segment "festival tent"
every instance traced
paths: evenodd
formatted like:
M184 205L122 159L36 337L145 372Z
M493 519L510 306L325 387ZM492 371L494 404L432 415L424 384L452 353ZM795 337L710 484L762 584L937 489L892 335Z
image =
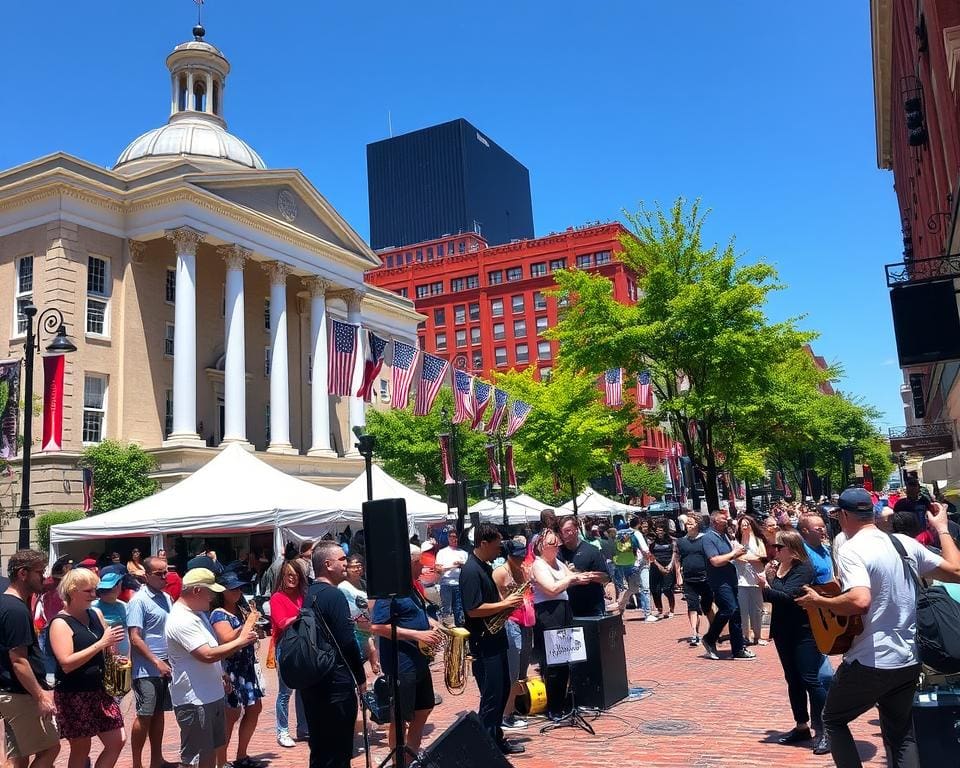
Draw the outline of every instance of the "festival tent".
M591 488L587 487L577 498L577 511L579 515L587 515L611 517L617 514L627 516L639 514L643 509L624 504L604 496ZM560 508L564 513L572 514L574 510L573 502L569 501Z
M343 511L337 492L294 477L272 467L235 443L225 448L207 464L171 487L141 500L105 513L50 527L50 561L55 561L62 544L73 541L121 537L151 536L151 550L156 551L163 546L163 536L167 533L204 534L225 533L232 534L274 530L275 551L282 551L282 530L297 530L299 526L326 524L326 531L336 531L346 523L357 523L362 519L358 513Z
M508 524L539 523L541 511L549 506L525 494L521 494L514 497L508 497L506 501L508 520ZM468 513L479 513L481 522L488 522L498 524L503 522L503 504L500 497L496 496L480 501L468 508Z

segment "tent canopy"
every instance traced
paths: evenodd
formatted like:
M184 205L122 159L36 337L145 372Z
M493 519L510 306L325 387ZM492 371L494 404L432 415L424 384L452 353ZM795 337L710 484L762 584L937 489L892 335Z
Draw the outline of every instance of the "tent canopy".
M524 494L513 497L508 497L506 501L508 520L509 524L514 525L539 522L542 510L550 506ZM476 503L467 509L469 513L479 513L481 522L488 522L496 524L502 523L503 517L503 505L500 497L492 497Z
M618 514L625 516L639 514L643 509L621 503L602 495L588 486L577 498L577 510L579 514L611 517ZM569 501L560 508L564 513L573 514L573 502Z

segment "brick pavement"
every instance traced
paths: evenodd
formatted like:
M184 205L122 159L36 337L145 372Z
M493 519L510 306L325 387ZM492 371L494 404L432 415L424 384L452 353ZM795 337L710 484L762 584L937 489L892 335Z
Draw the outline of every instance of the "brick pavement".
M592 737L580 730L566 729L542 735L533 727L510 734L526 747L526 753L510 759L517 768L553 768L560 760L565 767L608 765L642 765L657 768L749 768L772 765L796 767L825 768L834 765L829 756L813 756L810 747L786 747L773 743L777 735L793 727L782 674L773 645L756 648L757 661L706 660L701 649L690 649L686 642L689 627L682 617L649 624L630 619L635 613L627 612L627 669L631 686L645 687L650 691L642 700L622 702L593 722L597 735ZM305 742L287 750L276 745L272 696L268 696L250 754L270 761L271 768L305 768L308 752ZM463 696L450 696L442 686L442 667L434 664L435 685L444 698L427 727L426 746L462 712L475 708L479 696L472 678ZM885 765L875 712L860 719L853 728L866 766ZM385 729L377 728L371 741L375 767L386 754ZM165 756L169 759L176 757L177 734L175 722L168 717ZM125 698L124 708L128 723L133 711L132 697ZM129 749L125 748L119 768L131 767ZM352 768L366 765L362 755L353 760ZM66 766L66 749L57 764ZM727 643L720 646L722 654L730 649Z

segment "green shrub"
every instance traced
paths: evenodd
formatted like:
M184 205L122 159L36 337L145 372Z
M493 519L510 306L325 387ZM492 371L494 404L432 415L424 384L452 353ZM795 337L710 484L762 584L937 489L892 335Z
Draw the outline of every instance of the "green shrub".
M158 490L158 483L148 476L156 467L153 457L135 444L124 444L107 439L102 443L86 448L82 456L81 464L93 468L95 488L92 514L98 514L118 508L151 495Z
M64 510L62 511L54 511L43 514L37 517L36 522L36 530L39 550L46 553L49 549L50 541L50 526L74 521L85 518L85 512L78 510Z

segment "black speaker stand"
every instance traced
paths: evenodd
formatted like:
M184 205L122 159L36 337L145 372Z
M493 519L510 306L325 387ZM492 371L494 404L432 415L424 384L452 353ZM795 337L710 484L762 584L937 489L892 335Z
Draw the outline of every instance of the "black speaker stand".
M580 707L576 703L575 692L571 682L572 678L572 664L568 662L568 675L567 690L569 694L571 705L571 710L558 720L547 723L540 730L541 735L560 728L578 728L592 735L596 735L594 729L584 716L583 712L591 712L595 717L599 715L599 711Z

